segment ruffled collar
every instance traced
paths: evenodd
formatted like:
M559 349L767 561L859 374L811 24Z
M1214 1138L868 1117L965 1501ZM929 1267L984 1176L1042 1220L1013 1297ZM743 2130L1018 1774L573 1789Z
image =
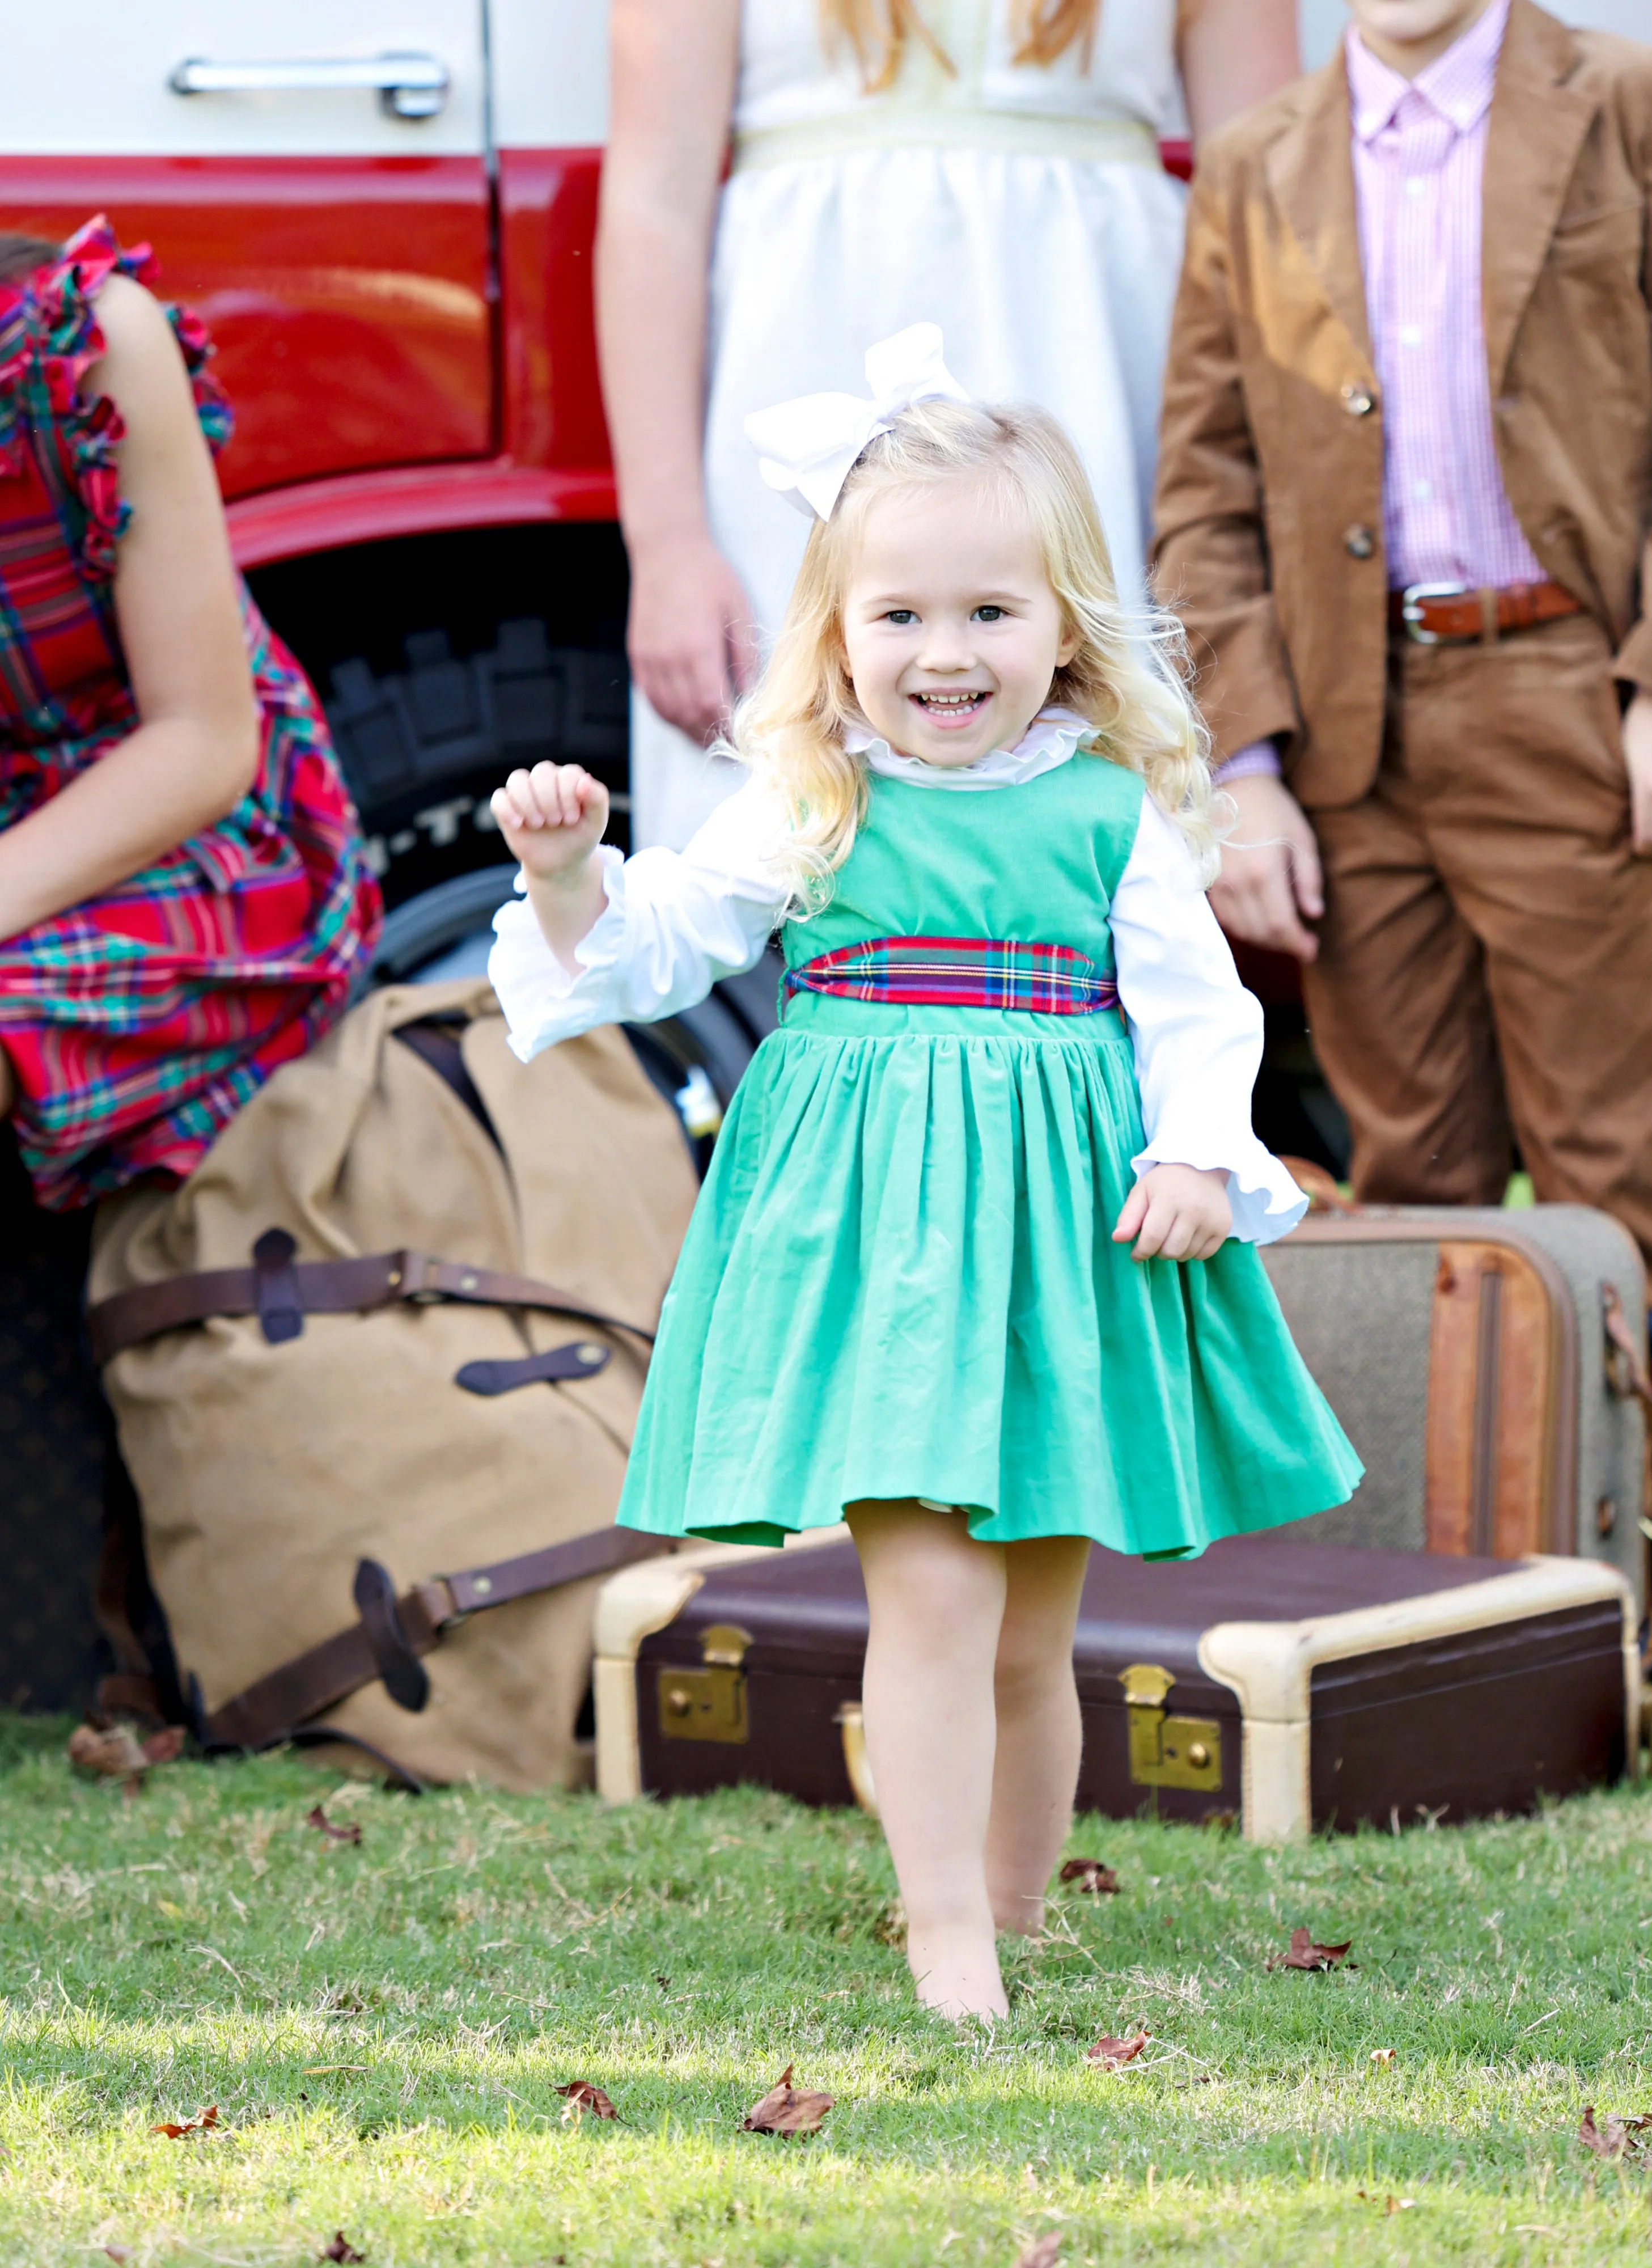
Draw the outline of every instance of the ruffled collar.
M1042 711L1014 749L995 748L972 766L955 770L936 766L894 751L886 741L863 727L850 729L844 733L844 747L852 755L863 755L870 770L880 776L929 788L968 791L996 789L1026 783L1070 760L1080 742L1092 736L1096 727L1073 712L1054 706Z

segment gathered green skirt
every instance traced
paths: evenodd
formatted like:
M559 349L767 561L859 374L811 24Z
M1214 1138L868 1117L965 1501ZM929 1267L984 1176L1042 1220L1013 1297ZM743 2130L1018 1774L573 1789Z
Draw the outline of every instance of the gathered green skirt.
M834 1523L857 1500L919 1498L958 1509L984 1542L1082 1535L1127 1554L1195 1553L1218 1536L1286 1523L1347 1499L1362 1468L1295 1348L1253 1247L1231 1241L1208 1263L1137 1262L1110 1239L1144 1142L1131 1049L1116 1017L1063 1018L969 1009L905 1009L808 996L757 1051L727 1117L666 1302L618 1519L648 1532L779 1545L788 1533Z

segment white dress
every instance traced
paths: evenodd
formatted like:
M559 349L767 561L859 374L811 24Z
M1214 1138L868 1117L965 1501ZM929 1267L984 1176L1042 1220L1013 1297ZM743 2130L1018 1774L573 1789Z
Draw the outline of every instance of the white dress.
M1076 46L1049 68L1013 65L1010 0L921 0L926 18L956 69L951 76L914 40L894 88L866 98L854 57L823 51L816 0L745 0L731 172L722 197L710 276L706 476L712 534L744 581L766 640L779 626L808 530L806 519L764 486L742 428L749 411L823 388L863 394L865 349L919 320L942 326L948 366L976 399L1032 399L1061 418L1084 457L1126 595L1142 591L1161 379L1182 245L1183 190L1160 166L1156 143L1175 103L1174 0L1103 0L1089 70ZM663 725L638 696L633 715L633 842L680 848L740 775Z
M1263 1047L1261 1007L1240 983L1230 952L1197 881L1185 839L1149 796L1143 796L1135 840L1108 912L1120 1001L1129 1027L1147 1145L1130 1161L1138 1176L1162 1161L1227 1172L1236 1239L1266 1244L1289 1232L1305 1213L1308 1200L1252 1131L1251 1098ZM602 849L606 909L575 951L576 974L554 955L525 896L498 911L488 975L507 1018L511 1047L522 1058L605 1023L666 1018L703 998L719 978L754 966L785 911L789 892L775 861L786 819L770 787L738 769L739 789L708 818L683 853L652 846L624 860L613 847ZM1090 728L1067 711L1046 711L1015 750L997 750L966 771L929 767L868 736L854 743L875 773L946 792L1008 793L1064 763L1102 762L1074 752Z

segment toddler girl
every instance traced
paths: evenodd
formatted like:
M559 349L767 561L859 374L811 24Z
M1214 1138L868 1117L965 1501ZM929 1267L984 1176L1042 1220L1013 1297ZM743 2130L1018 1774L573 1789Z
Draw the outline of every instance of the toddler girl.
M1306 1203L1249 1125L1261 1023L1202 895L1216 858L1201 731L1160 630L1139 645L1119 602L1090 488L1064 432L1041 411L963 402L924 325L867 357L878 402L819 395L751 420L770 485L798 490L819 516L774 657L732 733L750 778L680 853L603 850L606 792L576 766L516 772L493 805L527 895L500 913L490 972L522 1057L602 1021L666 1017L757 960L779 924L788 961L782 1027L760 1048L728 1115L665 1307L619 1520L658 1533L763 1543L846 1518L861 1557L871 1615L863 1696L868 1754L907 1913L919 1996L948 2014L1003 2012L995 1931L1034 1932L1070 1813L1080 1751L1071 1640L1091 1544L1156 1557L1198 1553L1214 1537L1289 1521L1347 1499L1361 1467L1293 1347L1253 1248L1293 1226Z

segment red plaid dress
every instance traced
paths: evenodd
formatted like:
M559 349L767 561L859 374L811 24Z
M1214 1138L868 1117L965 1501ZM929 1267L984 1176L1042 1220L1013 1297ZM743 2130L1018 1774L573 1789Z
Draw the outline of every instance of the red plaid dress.
M75 1206L142 1176L184 1179L227 1123L277 1065L302 1053L340 1016L367 965L381 909L355 814L314 696L297 665L242 593L246 644L264 728L256 783L232 812L108 894L0 942L0 1039L15 1073L15 1131L39 1199L54 1210ZM103 350L92 298L111 273L151 277L147 248L122 254L101 216L79 231L58 260L18 282L0 281L0 828L23 821L138 723L115 623L111 578L127 512L118 495L114 447L123 431L113 402L84 394L84 373ZM230 432L229 404L205 370L211 348L197 319L176 308L169 313L193 379L203 430L216 451Z

